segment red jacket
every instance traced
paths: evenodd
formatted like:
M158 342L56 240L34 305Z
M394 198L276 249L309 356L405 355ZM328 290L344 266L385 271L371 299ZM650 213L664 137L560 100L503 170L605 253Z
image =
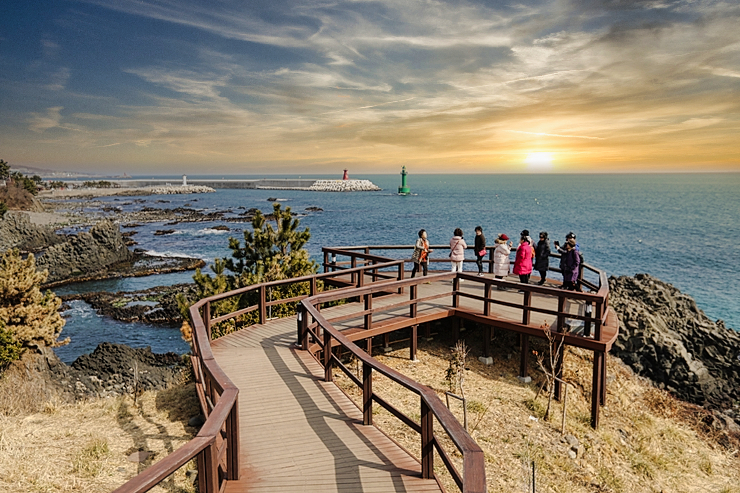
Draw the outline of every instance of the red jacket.
M532 270L532 249L529 243L525 241L525 243L520 244L516 251L516 255L513 273L519 275L531 274Z

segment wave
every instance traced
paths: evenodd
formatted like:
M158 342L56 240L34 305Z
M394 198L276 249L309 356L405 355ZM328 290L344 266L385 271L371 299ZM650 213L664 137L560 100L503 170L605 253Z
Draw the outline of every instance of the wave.
M142 253L145 255L154 257L177 258L199 258L194 256L183 253L177 252L173 252L169 251L161 252L153 250L147 250Z
M218 230L210 228L205 228L196 231L196 234L201 235L217 235L228 234L232 232L228 230Z

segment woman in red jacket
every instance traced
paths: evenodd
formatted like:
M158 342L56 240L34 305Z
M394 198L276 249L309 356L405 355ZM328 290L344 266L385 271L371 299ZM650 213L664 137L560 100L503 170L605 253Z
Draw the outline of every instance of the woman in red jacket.
M520 245L517 247L515 261L513 272L519 276L521 283L528 284L532 269L532 248L526 236L522 236L520 239Z

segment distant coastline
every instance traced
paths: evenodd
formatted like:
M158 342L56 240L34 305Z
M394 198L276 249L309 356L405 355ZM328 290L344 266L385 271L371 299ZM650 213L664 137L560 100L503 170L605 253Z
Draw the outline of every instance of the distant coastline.
M102 195L116 195L127 194L131 191L142 192L147 194L174 193L170 192L160 192L155 190L170 190L185 187L197 187L211 189L291 190L331 192L380 191L379 187L369 180L358 179L336 180L313 178L309 179L299 178L267 178L245 179L226 178L218 179L190 179L184 176L181 183L176 179L127 179L107 180L115 187L111 189L100 189ZM75 181L67 181L67 185L83 194L86 190L92 194L99 194L99 189L76 189L79 183Z

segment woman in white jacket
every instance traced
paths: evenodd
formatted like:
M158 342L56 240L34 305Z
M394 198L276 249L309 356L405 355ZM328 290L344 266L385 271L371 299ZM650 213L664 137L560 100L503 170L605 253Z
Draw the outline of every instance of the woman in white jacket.
M512 245L511 241L506 242L510 238L505 234L500 234L495 241L496 246L494 250L494 275L496 279L501 279L507 276L510 270L510 254Z
M463 237L463 231L459 228L454 229L454 235L450 241L450 250L451 272L462 272L465 252L467 245Z

